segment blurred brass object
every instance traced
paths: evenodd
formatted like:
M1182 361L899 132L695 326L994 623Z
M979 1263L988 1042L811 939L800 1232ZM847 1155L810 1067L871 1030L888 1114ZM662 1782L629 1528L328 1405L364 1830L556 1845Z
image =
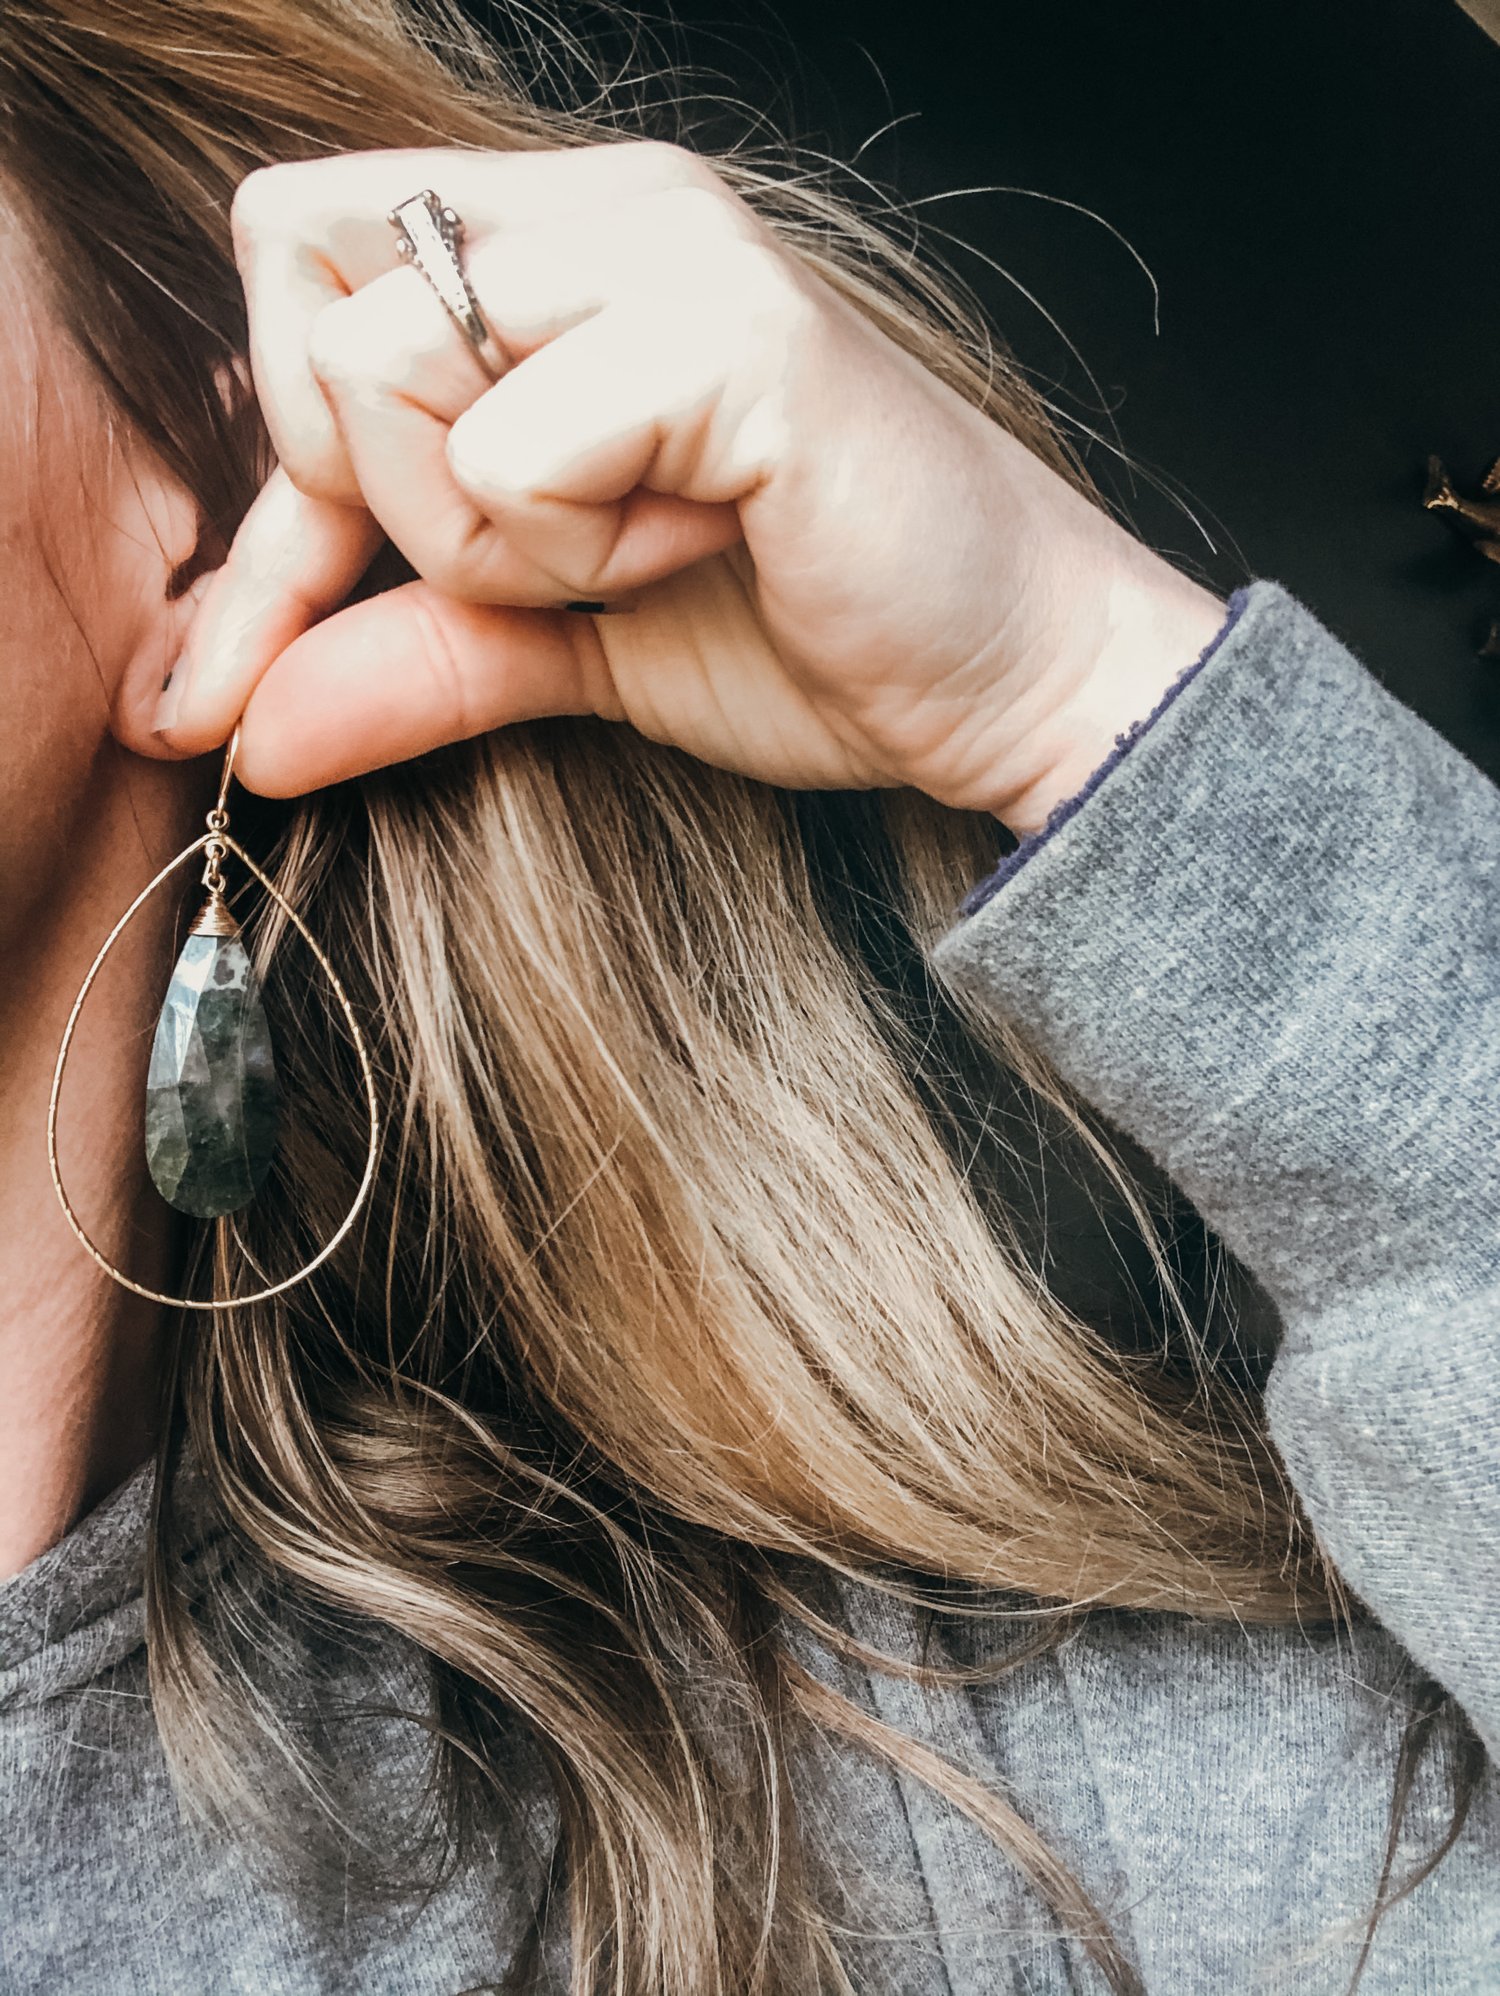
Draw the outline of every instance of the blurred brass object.
M1426 509L1439 513L1487 559L1500 563L1500 458L1491 464L1480 482L1480 497L1466 498L1457 491L1440 458L1431 455L1428 460L1428 475L1422 503Z
M1500 457L1490 464L1480 481L1479 496L1470 499L1458 492L1440 458L1435 455L1428 458L1427 479L1422 502L1425 508L1440 515L1486 559L1500 565ZM1478 650L1480 657L1500 658L1500 620L1494 620Z

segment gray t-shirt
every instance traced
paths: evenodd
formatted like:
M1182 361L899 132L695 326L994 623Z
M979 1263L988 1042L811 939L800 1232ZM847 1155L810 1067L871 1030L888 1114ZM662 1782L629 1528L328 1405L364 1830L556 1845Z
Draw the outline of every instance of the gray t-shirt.
M1500 791L1381 686L1282 590L1258 583L1221 643L1082 802L954 924L935 960L1034 1038L1075 1085L1160 1162L1270 1295L1281 1330L1266 1397L1273 1433L1320 1536L1371 1619L1338 1638L1122 1612L1093 1616L1057 1650L980 1690L927 1690L811 1655L817 1667L886 1718L997 1777L1108 1911L1151 1996L1341 1996L1353 1971L1384 1852L1392 1778L1413 1661L1456 1695L1494 1755L1500 1724ZM517 1813L434 1898L360 1896L326 1867L288 1894L239 1850L184 1821L167 1779L148 1704L139 1562L151 1485L144 1471L0 1593L0 1996L449 1996L496 1981L541 1889L551 1810L518 1741ZM921 1785L833 1750L803 1769L801 1801L870 1936L851 1947L857 1986L881 1996L1076 1996L1104 1985L987 1840ZM383 1856L420 1797L427 1748L420 1727L384 1714L423 1710L423 1673L397 1643L308 1635L306 1664L354 1843ZM1490 1763L1461 1838L1432 1876L1381 1921L1360 1996L1500 1996L1500 1787ZM1446 1765L1439 1754L1419 1774L1397 1876L1447 1822ZM920 1640L905 1611L864 1589L843 1592L854 1632L900 1654ZM205 1519L193 1569L205 1590L220 1584L228 1548Z

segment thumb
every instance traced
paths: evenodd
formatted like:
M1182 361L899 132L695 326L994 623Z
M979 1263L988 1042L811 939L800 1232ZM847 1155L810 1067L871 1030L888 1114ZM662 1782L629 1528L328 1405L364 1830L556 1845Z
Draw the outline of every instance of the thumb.
M350 605L293 641L263 674L244 713L237 769L246 787L272 797L298 795L511 723L552 715L595 713L619 719L600 638L592 617L543 610L472 604L446 597L419 579Z
M202 588L178 661L168 676L154 716L154 731L167 749L182 756L203 753L225 742L266 671L283 650L348 598L385 538L379 526L364 508L308 497L278 468L255 500L234 538L224 565L186 594L184 604Z

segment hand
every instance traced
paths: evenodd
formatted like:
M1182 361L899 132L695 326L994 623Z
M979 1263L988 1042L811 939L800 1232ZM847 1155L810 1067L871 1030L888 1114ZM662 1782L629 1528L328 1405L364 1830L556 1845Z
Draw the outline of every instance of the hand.
M200 753L222 742L243 712L240 775L266 794L293 795L510 722L549 714L596 713L730 769L793 788L913 785L950 805L989 810L1024 832L1087 774L1216 630L1223 611L797 263L703 161L668 146L613 144L555 153L378 152L272 167L249 176L235 201L234 233L249 306L253 378L280 462L207 594L157 724L173 753ZM511 369L493 385L420 273L398 262L388 210L428 185L465 218L467 272ZM385 537L421 579L340 609ZM559 608L571 599L626 599L629 613L596 618Z

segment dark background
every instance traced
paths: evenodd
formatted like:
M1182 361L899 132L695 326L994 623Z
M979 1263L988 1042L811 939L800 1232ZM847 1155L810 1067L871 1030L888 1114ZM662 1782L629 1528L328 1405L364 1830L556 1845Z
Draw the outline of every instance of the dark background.
M828 151L919 206L927 240L974 290L1019 358L1074 424L1116 436L1135 472L1101 444L1086 453L1093 476L1148 540L1225 592L1252 574L1279 579L1305 600L1401 698L1500 780L1500 661L1476 655L1491 618L1500 617L1500 573L1420 507L1427 455L1441 453L1466 491L1500 450L1499 267L1500 51L1452 0L1256 0L1234 7L1183 0L880 4L880 0L676 0L672 26L653 16L645 43L617 33L615 52L713 71L698 87L729 92L813 149ZM1087 1316L1122 1335L1154 1315L1149 1268L1076 1162L1056 1166L1043 1145L1011 1197L1047 1216L1037 1249L1052 1285ZM1203 1229L1189 1211L1174 1225L1183 1275L1201 1300L1216 1292ZM689 105L687 130L712 143L747 120ZM618 13L581 2L565 14L593 34ZM1267 1321L1242 1294L1246 1345L1262 1341ZM1159 331L1151 285L1111 227L1128 240L1160 285Z
M1211 536L1097 446L1089 468L1147 538L1227 591L1248 574L1276 577L1304 598L1401 697L1500 777L1500 660L1477 660L1475 648L1500 606L1500 573L1420 507L1425 457L1440 452L1466 491L1500 449L1500 255L1500 51L1452 0L1254 0L1232 7L1187 0L879 4L879 0L675 0L676 26L653 29L658 51L714 71L755 110L845 160L922 206L928 237L978 293L1013 349L1076 421L1118 436L1133 461L1174 488ZM1148 279L1104 226L1055 202L1089 208L1130 241L1160 285L1159 334ZM991 185L1034 190L1049 200L999 193L932 199Z

